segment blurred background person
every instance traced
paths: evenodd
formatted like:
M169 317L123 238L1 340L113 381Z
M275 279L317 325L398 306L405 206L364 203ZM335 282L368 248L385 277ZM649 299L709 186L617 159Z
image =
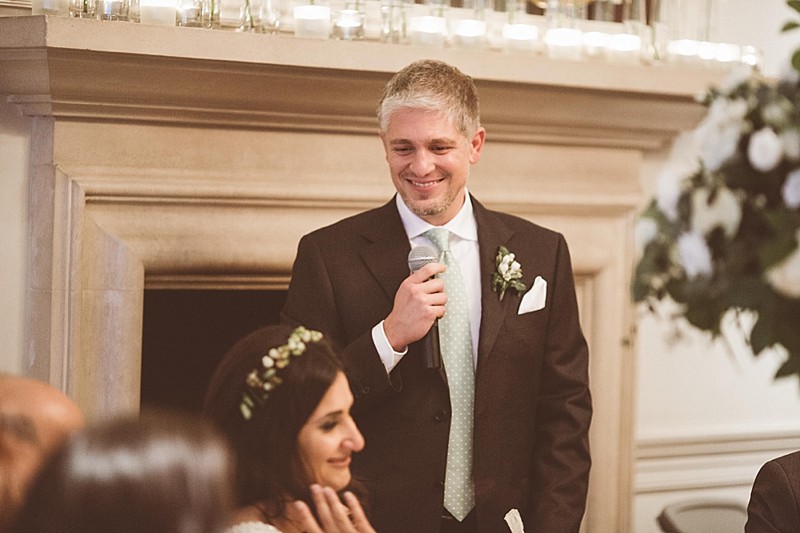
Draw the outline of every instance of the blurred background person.
M230 533L260 532L373 532L351 488L350 464L352 454L363 449L364 440L350 414L353 398L340 361L333 347L320 332L285 326L266 326L244 337L228 351L211 379L204 410L228 438L237 459L236 482L239 498Z
M7 531L15 514L22 501L28 485L42 462L48 455L72 431L85 425L83 414L77 404L61 391L46 383L25 377L4 374L0 374L0 533Z
M108 420L73 433L43 466L31 487L12 531L16 533L218 533L223 530L232 508L233 496L233 467L231 455L224 440L210 423L197 417L154 411L137 417L124 417Z

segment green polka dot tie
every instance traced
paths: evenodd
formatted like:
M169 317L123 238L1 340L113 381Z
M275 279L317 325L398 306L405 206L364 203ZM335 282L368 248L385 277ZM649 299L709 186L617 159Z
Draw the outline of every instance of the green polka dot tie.
M445 291L448 297L444 315L439 321L440 346L449 388L451 407L451 420L445 477L444 506L457 520L462 521L475 505L474 491L471 478L472 466L475 376L473 363L471 334L465 285L458 265L450 250L449 242L450 232L442 228L434 228L423 233L439 250L447 270L438 276L445 281Z

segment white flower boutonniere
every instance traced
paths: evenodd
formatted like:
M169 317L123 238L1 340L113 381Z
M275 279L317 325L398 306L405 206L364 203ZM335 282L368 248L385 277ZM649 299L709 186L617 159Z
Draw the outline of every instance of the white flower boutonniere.
M499 297L501 301L509 288L516 290L518 294L523 292L527 286L519 280L523 277L521 266L515 259L515 254L510 252L506 247L500 245L496 258L496 270L492 278L492 288L495 292L499 292Z

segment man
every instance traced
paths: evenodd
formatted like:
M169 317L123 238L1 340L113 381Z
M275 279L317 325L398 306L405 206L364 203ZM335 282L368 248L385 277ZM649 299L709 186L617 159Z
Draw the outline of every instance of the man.
M77 405L65 394L46 383L23 377L0 374L0 533L6 531L23 500L27 488L47 455L55 449L70 432L85 425L83 414Z
M747 510L748 518L745 527L745 533L800 533L800 451L796 451L766 462L758 472L753 485Z
M424 60L413 63L395 75L385 88L378 112L380 135L397 195L389 203L304 236L300 243L282 319L328 332L344 349L343 357L355 399L354 414L367 442L364 451L353 456L353 472L364 487L373 525L380 533L508 532L505 514L518 508L527 532L577 532L584 512L590 459L587 440L592 408L588 385L588 349L580 327L569 253L563 236L513 216L487 210L465 189L470 167L479 161L486 133L480 125L477 91L471 78L443 62ZM433 246L440 260L424 265L409 275L408 252L419 245ZM442 364L438 366L425 337L433 325L439 325Z

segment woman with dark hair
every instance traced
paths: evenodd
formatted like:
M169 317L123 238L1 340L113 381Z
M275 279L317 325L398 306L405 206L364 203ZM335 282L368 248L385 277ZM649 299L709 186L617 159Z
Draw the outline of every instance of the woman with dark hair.
M109 420L73 433L50 458L35 478L13 531L19 533L221 533L228 521L233 504L233 467L231 455L223 438L207 421L173 413L159 412Z
M241 339L227 352L212 378L206 398L204 412L212 419L227 438L236 456L236 482L239 508L235 513L229 533L271 532L374 532L351 489L350 456L364 447L364 440L350 414L353 398L340 361L333 346L318 331L276 325L262 328Z

